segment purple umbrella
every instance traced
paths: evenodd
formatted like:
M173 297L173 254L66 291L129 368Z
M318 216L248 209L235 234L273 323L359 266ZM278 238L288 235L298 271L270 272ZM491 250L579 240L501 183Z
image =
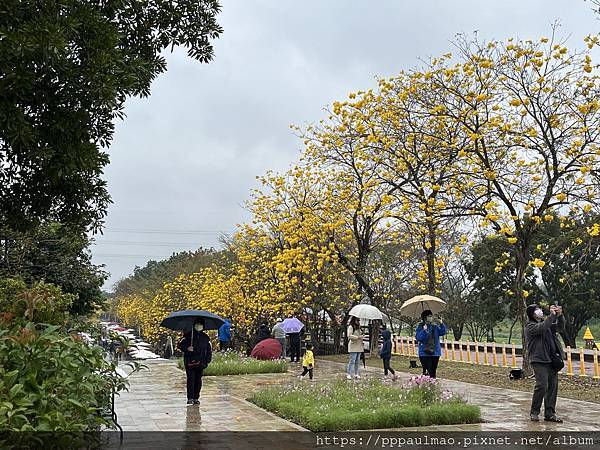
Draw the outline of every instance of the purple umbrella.
M288 334L293 333L299 333L304 326L303 323L296 318L292 318L287 318L283 321L281 327L282 325L283 330Z

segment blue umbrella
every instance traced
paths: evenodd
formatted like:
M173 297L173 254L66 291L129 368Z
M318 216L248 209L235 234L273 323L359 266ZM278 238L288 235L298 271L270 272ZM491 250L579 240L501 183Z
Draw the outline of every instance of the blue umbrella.
M299 333L304 326L304 324L296 318L292 318L287 318L283 321L281 327L282 325L283 330L288 334L293 333Z
M183 310L171 313L161 322L160 326L176 331L182 331L187 332L191 331L197 319L202 319L204 323L204 330L218 330L224 323L224 319L210 312L202 310Z

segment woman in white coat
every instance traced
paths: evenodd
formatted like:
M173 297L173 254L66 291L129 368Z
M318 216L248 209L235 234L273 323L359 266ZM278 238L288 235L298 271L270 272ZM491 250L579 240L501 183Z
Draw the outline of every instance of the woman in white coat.
M363 343L363 335L360 328L360 322L357 317L351 316L349 325L347 329L348 343L348 350L350 357L347 372L347 379L352 379L353 375L355 379L360 379L359 370L360 357L364 350Z

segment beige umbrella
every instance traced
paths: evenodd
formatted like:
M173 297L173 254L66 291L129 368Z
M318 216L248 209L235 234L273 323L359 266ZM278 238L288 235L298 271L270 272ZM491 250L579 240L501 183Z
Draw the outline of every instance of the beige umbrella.
M437 297L429 295L418 295L404 302L404 303L400 309L401 315L417 319L421 317L421 313L426 310L431 310L433 314L438 314L446 309L446 302Z

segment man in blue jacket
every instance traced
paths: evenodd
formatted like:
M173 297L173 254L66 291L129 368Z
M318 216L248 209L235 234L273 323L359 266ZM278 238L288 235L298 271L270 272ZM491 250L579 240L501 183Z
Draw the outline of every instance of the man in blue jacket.
M429 310L424 310L421 315L422 321L417 328L415 337L419 345L419 357L423 371L423 375L427 375L432 378L436 378L436 373L439 360L441 353L440 336L446 335L446 326L441 319L434 320L433 313Z
M220 346L220 351L222 352L226 351L229 347L231 339L231 335L230 322L228 319L225 319L224 324L220 327L218 331L218 335Z

